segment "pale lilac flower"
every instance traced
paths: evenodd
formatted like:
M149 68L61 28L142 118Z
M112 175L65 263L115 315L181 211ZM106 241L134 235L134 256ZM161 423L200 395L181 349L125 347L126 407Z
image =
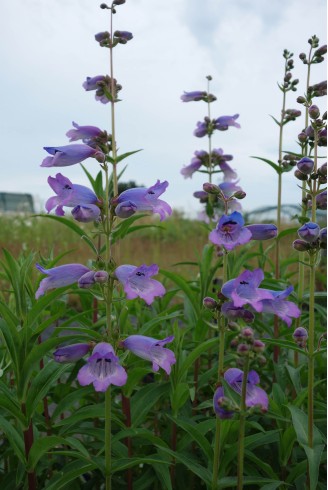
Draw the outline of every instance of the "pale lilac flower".
M35 298L37 299L41 296L44 295L47 290L67 286L78 282L83 275L90 272L90 269L80 264L69 264L56 267L49 269L44 269L40 264L36 264L37 269L44 274L48 276L41 281L38 289L36 292Z
M108 46L110 41L110 33L107 31L103 31L98 33L95 35L95 40L100 43L101 46Z
M65 146L57 147L44 147L45 150L53 156L49 156L44 159L40 167L59 167L70 166L81 162L90 157L95 158L100 162L104 161L104 154L100 151L89 146L84 144L74 144Z
M66 363L75 362L82 358L83 356L87 354L91 347L90 343L81 343L77 344L68 345L63 347L59 347L53 354L55 361L59 363Z
M168 203L157 198L164 193L168 185L169 185L167 181L161 182L157 180L156 184L147 189L148 188L135 188L129 189L123 192L117 197L112 200L112 204L117 204L115 211L116 215L122 218L129 217L137 211L150 211L155 214L159 214L162 222L167 216L172 214L172 210Z
M262 412L266 412L268 410L268 406L269 402L268 397L265 391L257 386L255 386L259 384L260 380L259 376L256 371L252 370L248 373L247 379L246 396L246 407L250 408L258 405ZM244 375L243 371L237 368L229 368L224 374L224 378L234 391L241 395L242 387L242 383Z
M114 41L117 41L118 43L125 44L130 40L134 37L133 36L131 32L126 31L122 31L116 30L114 33Z
M159 273L159 268L155 263L148 267L144 264L139 267L127 264L128 265L121 265L115 269L115 277L122 283L127 299L134 299L138 297L143 298L149 306L154 300L158 296L160 297L164 295L166 291L162 284L158 281L150 278Z
M313 222L307 222L298 229L298 234L301 239L308 243L312 243L316 241L318 239L320 231L320 228L318 224Z
M184 92L184 94L179 98L184 102L197 101L204 100L207 95L207 92L205 91L194 91L190 92Z
M252 235L251 239L254 240L266 240L274 238L277 236L278 230L276 226L272 224L255 224L251 225L248 225L244 228L246 228L250 231Z
M239 191L242 191L242 188L236 184L240 181L233 182L231 181L226 181L218 185L226 199L230 197L234 194Z
M292 322L292 318L297 318L300 316L301 312L295 303L288 301L285 298L294 290L293 286L290 286L283 291L278 291L270 290L259 288L258 291L265 292L272 295L273 299L266 299L262 300L262 312L271 313L278 316L280 318L290 327Z
M50 198L46 201L45 207L48 213L55 208L56 215L60 216L64 216L65 214L63 207L74 207L80 204L94 204L98 202L98 199L95 193L87 187L72 183L68 178L59 173L54 177L49 176L47 181L51 188L57 195Z
M102 284L107 283L108 281L109 276L107 272L102 270L98 270L100 271L96 271L94 276L95 282Z
M217 148L219 149L213 149L211 153L212 157L212 161L216 164L220 164L227 161L231 161L233 159L233 155L225 154L224 153L222 148Z
M231 181L237 178L238 175L237 174L225 161L221 161L219 164L220 169L223 173L224 177L224 181Z
M78 139L85 140L89 140L100 136L103 132L100 128L93 126L80 126L76 123L73 120L72 125L73 125L75 129L70 129L66 134L67 137L70 138L69 142L80 140Z
M211 232L209 236L209 240L213 243L217 245L224 246L228 251L233 250L236 246L241 245L247 243L251 240L251 232L244 227L244 220L242 216L239 212L235 211L230 215L223 215L220 219L218 223L216 228Z
M127 374L123 367L119 363L119 359L115 354L113 348L109 343L102 342L97 344L93 350L91 357L87 360L87 364L80 369L77 376L78 381L82 387L92 383L96 391L105 392L109 386L109 385L122 386L127 382Z
M118 84L116 79L113 79L113 83L110 76L99 75L95 77L87 77L86 81L83 84L83 88L87 91L96 90L95 97L96 100L102 102L100 103L107 104L113 97L116 103L117 99L116 97L118 92L122 89L122 86Z
M236 122L236 120L239 116L239 114L236 114L232 116L222 116L216 119L215 122L215 129L217 129L221 131L225 131L226 130L230 127L232 126L238 128L240 128L240 124Z
M196 124L196 128L193 133L195 137L204 137L207 133L207 135L212 133L214 131L209 131L209 127L210 121L207 121L206 118L204 122L202 122L198 121Z
M81 222L89 222L96 221L98 220L100 215L100 211L99 207L93 204L79 204L74 207L71 212L72 215L75 220Z
M202 161L196 157L194 158L193 158L190 164L186 166L183 167L180 172L185 178L191 178L193 174L194 173L199 170L199 169L202 165Z
M176 364L176 359L174 353L169 349L162 347L166 344L172 342L175 336L170 336L162 340L158 340L153 338L140 335L131 335L122 342L123 346L142 359L149 360L152 362L152 369L157 372L160 367L169 375L171 371L171 365Z
M82 84L83 88L87 91L97 90L100 86L99 87L99 82L103 82L104 81L106 77L103 75L97 75L99 76L91 77L87 77L85 82Z
M230 280L223 285L221 290L222 294L233 301L234 306L239 307L249 304L258 312L263 311L263 300L267 299L270 300L274 299L273 293L263 289L259 289L258 287L264 278L264 274L262 269L256 269L253 271L246 270L235 279Z

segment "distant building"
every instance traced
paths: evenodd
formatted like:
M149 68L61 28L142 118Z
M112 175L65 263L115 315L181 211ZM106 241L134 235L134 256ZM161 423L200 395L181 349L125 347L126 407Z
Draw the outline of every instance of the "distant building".
M0 192L0 213L5 213L9 212L16 213L35 213L33 198L31 194L16 193L4 192Z

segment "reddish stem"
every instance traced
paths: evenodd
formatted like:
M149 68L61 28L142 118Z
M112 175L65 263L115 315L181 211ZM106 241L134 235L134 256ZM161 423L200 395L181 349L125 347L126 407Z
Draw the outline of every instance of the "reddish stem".
M33 426L32 421L31 419L28 428L23 432L24 438L25 453L26 461L28 461L28 459L29 453L33 444L34 439L33 432ZM34 470L31 471L27 473L28 483L28 489L31 490L36 490L37 488L37 484L36 475ZM22 411L25 416L26 414L26 407L24 403L22 405Z

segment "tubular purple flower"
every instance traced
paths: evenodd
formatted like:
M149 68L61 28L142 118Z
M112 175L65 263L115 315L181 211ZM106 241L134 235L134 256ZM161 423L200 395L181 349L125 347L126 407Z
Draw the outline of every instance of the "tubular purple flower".
M297 166L300 171L304 174L308 175L312 173L314 166L314 161L307 157L303 157L302 159L298 161Z
M87 140L92 139L98 137L102 134L103 131L99 128L94 126L80 126L76 123L73 120L72 125L73 125L75 129L70 129L66 134L67 137L70 138L69 142L80 140L78 139Z
M80 204L94 204L98 202L98 199L95 193L90 189L84 186L74 184L66 177L59 173L54 177L49 176L47 181L51 188L57 195L50 198L46 201L45 207L48 213L55 208L56 215L61 216L65 215L63 208L63 206L70 207L74 207ZM96 205L95 208L99 210Z
M130 40L134 37L133 36L131 32L126 31L122 31L116 30L114 33L114 41L117 41L118 43L125 44Z
M37 299L41 296L44 295L47 290L67 286L76 283L82 276L90 271L90 269L80 264L69 264L56 267L49 269L44 269L40 264L36 264L37 269L42 273L48 276L41 281L38 289L36 292L35 298Z
M96 149L84 144L74 144L65 146L57 147L43 147L47 152L55 156L49 156L44 159L40 167L59 167L70 166L79 163L90 157L95 158L102 163L104 160L104 154L100 150Z
M152 213L160 215L160 221L164 220L167 216L172 214L172 210L168 203L157 198L164 193L168 185L169 185L167 181L161 182L157 180L156 184L147 189L148 188L135 188L129 189L123 192L117 197L112 200L112 204L117 204L115 211L116 215L122 218L129 217L137 211L151 211Z
M184 92L183 96L182 94L180 98L183 102L197 101L204 100L205 100L206 96L207 96L207 92L203 91L193 91L191 92Z
M104 31L97 33L95 36L95 40L100 43L101 46L107 46L109 43L110 39L110 35L108 31Z
M236 246L244 244L251 240L251 232L244 227L244 220L242 216L239 212L235 211L230 215L223 215L220 219L218 223L216 228L210 233L209 238L210 241L215 244L224 246L228 251L233 250Z
M228 129L228 128L232 126L237 128L241 127L239 123L236 122L236 120L239 116L239 114L236 114L232 116L222 116L220 117L215 120L215 129L222 131L224 131Z
M78 286L81 288L87 289L91 287L92 287L95 282L94 275L95 277L95 271L93 271L91 270L81 276L78 281Z
M79 344L74 344L58 348L53 354L55 361L59 363L68 363L75 362L82 358L83 356L87 354L91 347L91 343L81 343Z
M225 397L224 396L224 390L222 386L221 386L216 389L216 390L214 394L213 401L213 407L216 414L220 419L228 419L232 418L235 412L224 407L224 405L230 405L229 401L230 400Z
M264 278L264 274L262 269L256 269L253 271L246 270L235 279L230 280L223 285L221 290L222 294L233 301L234 306L241 307L249 303L257 312L261 312L263 308L263 299L273 299L274 295L270 292L266 290L257 288Z
M106 77L103 75L97 75L99 76L91 77L87 77L85 82L82 84L83 88L87 91L97 90L99 87L99 82L103 82L104 81Z
M193 174L194 173L199 170L199 169L202 165L202 161L196 157L194 158L193 158L190 164L186 166L183 167L180 172L185 178L191 178Z
M320 230L319 238L321 247L323 248L327 248L327 228L325 227Z
M198 121L196 124L196 128L193 133L195 137L203 137L206 135L211 134L211 131L209 134L209 123L211 122L206 120L203 122Z
M308 222L298 229L298 234L301 239L308 243L312 243L316 241L318 239L320 231L320 228L318 224L313 222Z
M225 154L224 153L222 148L217 148L219 149L213 149L211 153L212 159L214 162L214 163L219 165L224 162L229 161L230 161L233 159L233 155Z
M162 297L166 291L162 284L158 281L150 278L159 273L159 267L155 264L148 266L144 264L139 267L128 265L121 265L115 269L115 277L122 283L127 299L134 299L138 297L143 298L149 306L157 296Z
M108 281L109 276L107 272L102 270L100 271L96 271L94 276L95 282L102 284L107 283Z
M293 286L290 286L283 291L278 291L263 289L259 289L260 291L268 293L272 295L274 299L266 299L262 300L262 312L271 313L278 316L280 318L290 327L292 322L292 318L297 318L300 316L301 312L295 303L284 299L293 291Z
M248 374L247 378L246 397L246 407L250 408L258 405L262 412L267 412L269 403L268 397L266 393L263 389L256 386L261 381L258 375L255 370L251 370ZM234 391L240 395L242 390L242 383L244 375L243 371L237 368L229 368L224 374L224 378Z
M316 196L316 204L318 209L322 210L326 210L327 208L327 189Z
M240 181L233 182L231 181L226 181L218 185L226 199L230 197L237 192L242 191L242 188L236 184Z
M219 165L220 169L223 173L225 182L233 180L237 178L238 176L236 172L224 161L220 162Z
M243 320L247 323L251 323L255 320L255 315L250 311L242 307L236 307L233 302L226 302L222 305L221 309L221 313L230 320L234 320L238 318L244 319Z
M92 383L96 391L101 392L105 392L109 386L109 385L122 386L127 382L127 374L123 367L119 363L119 359L115 354L113 348L110 344L102 342L102 343L97 344L93 350L91 357L87 360L87 364L80 369L77 376L78 381L82 387Z
M99 219L100 215L100 210L98 206L91 204L81 204L76 206L75 206L71 212L72 215L75 220L79 222L91 222L96 221Z
M266 240L274 238L277 236L278 230L276 226L272 224L255 224L251 225L248 225L244 228L246 228L250 231L252 235L251 239L254 240Z
M171 365L176 364L176 359L174 353L169 349L162 347L166 344L172 342L175 336L170 336L162 340L158 340L153 338L140 335L132 335L125 339L122 343L124 347L132 352L139 357L152 362L152 368L156 373L160 367L169 375L171 371Z

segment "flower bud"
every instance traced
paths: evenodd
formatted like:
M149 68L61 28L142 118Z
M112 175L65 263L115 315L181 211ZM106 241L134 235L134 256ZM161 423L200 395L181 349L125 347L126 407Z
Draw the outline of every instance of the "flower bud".
M298 96L296 100L298 103L302 104L306 103L306 101L305 97L301 96Z
M79 344L74 344L58 348L53 354L55 361L59 363L66 363L75 362L82 358L89 351L93 344L81 343Z
M276 226L272 224L255 224L251 225L247 225L245 228L247 228L252 234L251 240L264 240L271 239L276 237L278 231Z
M213 298L209 297L205 297L203 300L203 305L206 309L211 310L216 310L218 306L218 303Z
M327 129L325 128L320 131L319 130L318 137L318 146L326 147L327 145Z
M299 170L295 170L294 175L297 179L302 181L306 181L307 179L308 178L306 174L305 174Z
M314 56L318 56L320 57L327 53L327 45L324 45L320 47L315 51Z
M319 175L322 176L327 176L327 163L324 163L323 165L319 167L318 172Z
M312 243L316 241L319 236L320 230L319 224L311 222L306 222L302 227L298 229L298 234L300 238L308 243Z
M233 196L234 197L239 200L241 200L245 198L246 197L246 193L244 191L240 190L240 191L235 192Z
M301 132L298 136L298 140L302 143L305 143L307 140L307 134L306 136L305 132Z
M78 286L85 289L90 288L95 282L94 275L95 277L95 271L90 271L81 276L78 282Z
M302 327L297 327L293 334L293 337L297 345L302 348L305 348L306 346L307 341L308 337L308 333L306 329Z
M108 278L109 276L107 272L102 270L100 271L95 272L94 277L95 282L103 284L108 282Z
M240 338L246 340L253 340L254 336L254 332L252 328L248 327L244 328L243 328L240 333Z
M311 105L308 111L311 118L312 119L317 119L320 115L320 111L317 105Z
M298 161L297 166L298 169L304 174L308 175L312 173L314 166L314 161L307 157L303 157L302 159Z
M325 210L327 209L327 189L316 196L316 204L318 209Z
M247 356L250 350L250 346L246 344L239 344L237 348L237 354L242 357Z
M207 193L209 194L220 195L222 194L222 192L220 188L214 184L210 183L204 183L203 186L203 190Z
M92 204L88 204L84 205L81 204L76 206L72 209L71 213L74 219L77 221L86 223L87 222L97 221L100 215L100 210L98 206Z
M311 245L303 240L297 239L293 242L293 248L299 252L303 252L307 251L311 249Z
M302 61L306 60L306 54L305 53L301 53L300 52L299 57Z
M261 341L262 340L256 339L253 344L253 351L256 353L260 353L264 352L265 348L265 344Z

